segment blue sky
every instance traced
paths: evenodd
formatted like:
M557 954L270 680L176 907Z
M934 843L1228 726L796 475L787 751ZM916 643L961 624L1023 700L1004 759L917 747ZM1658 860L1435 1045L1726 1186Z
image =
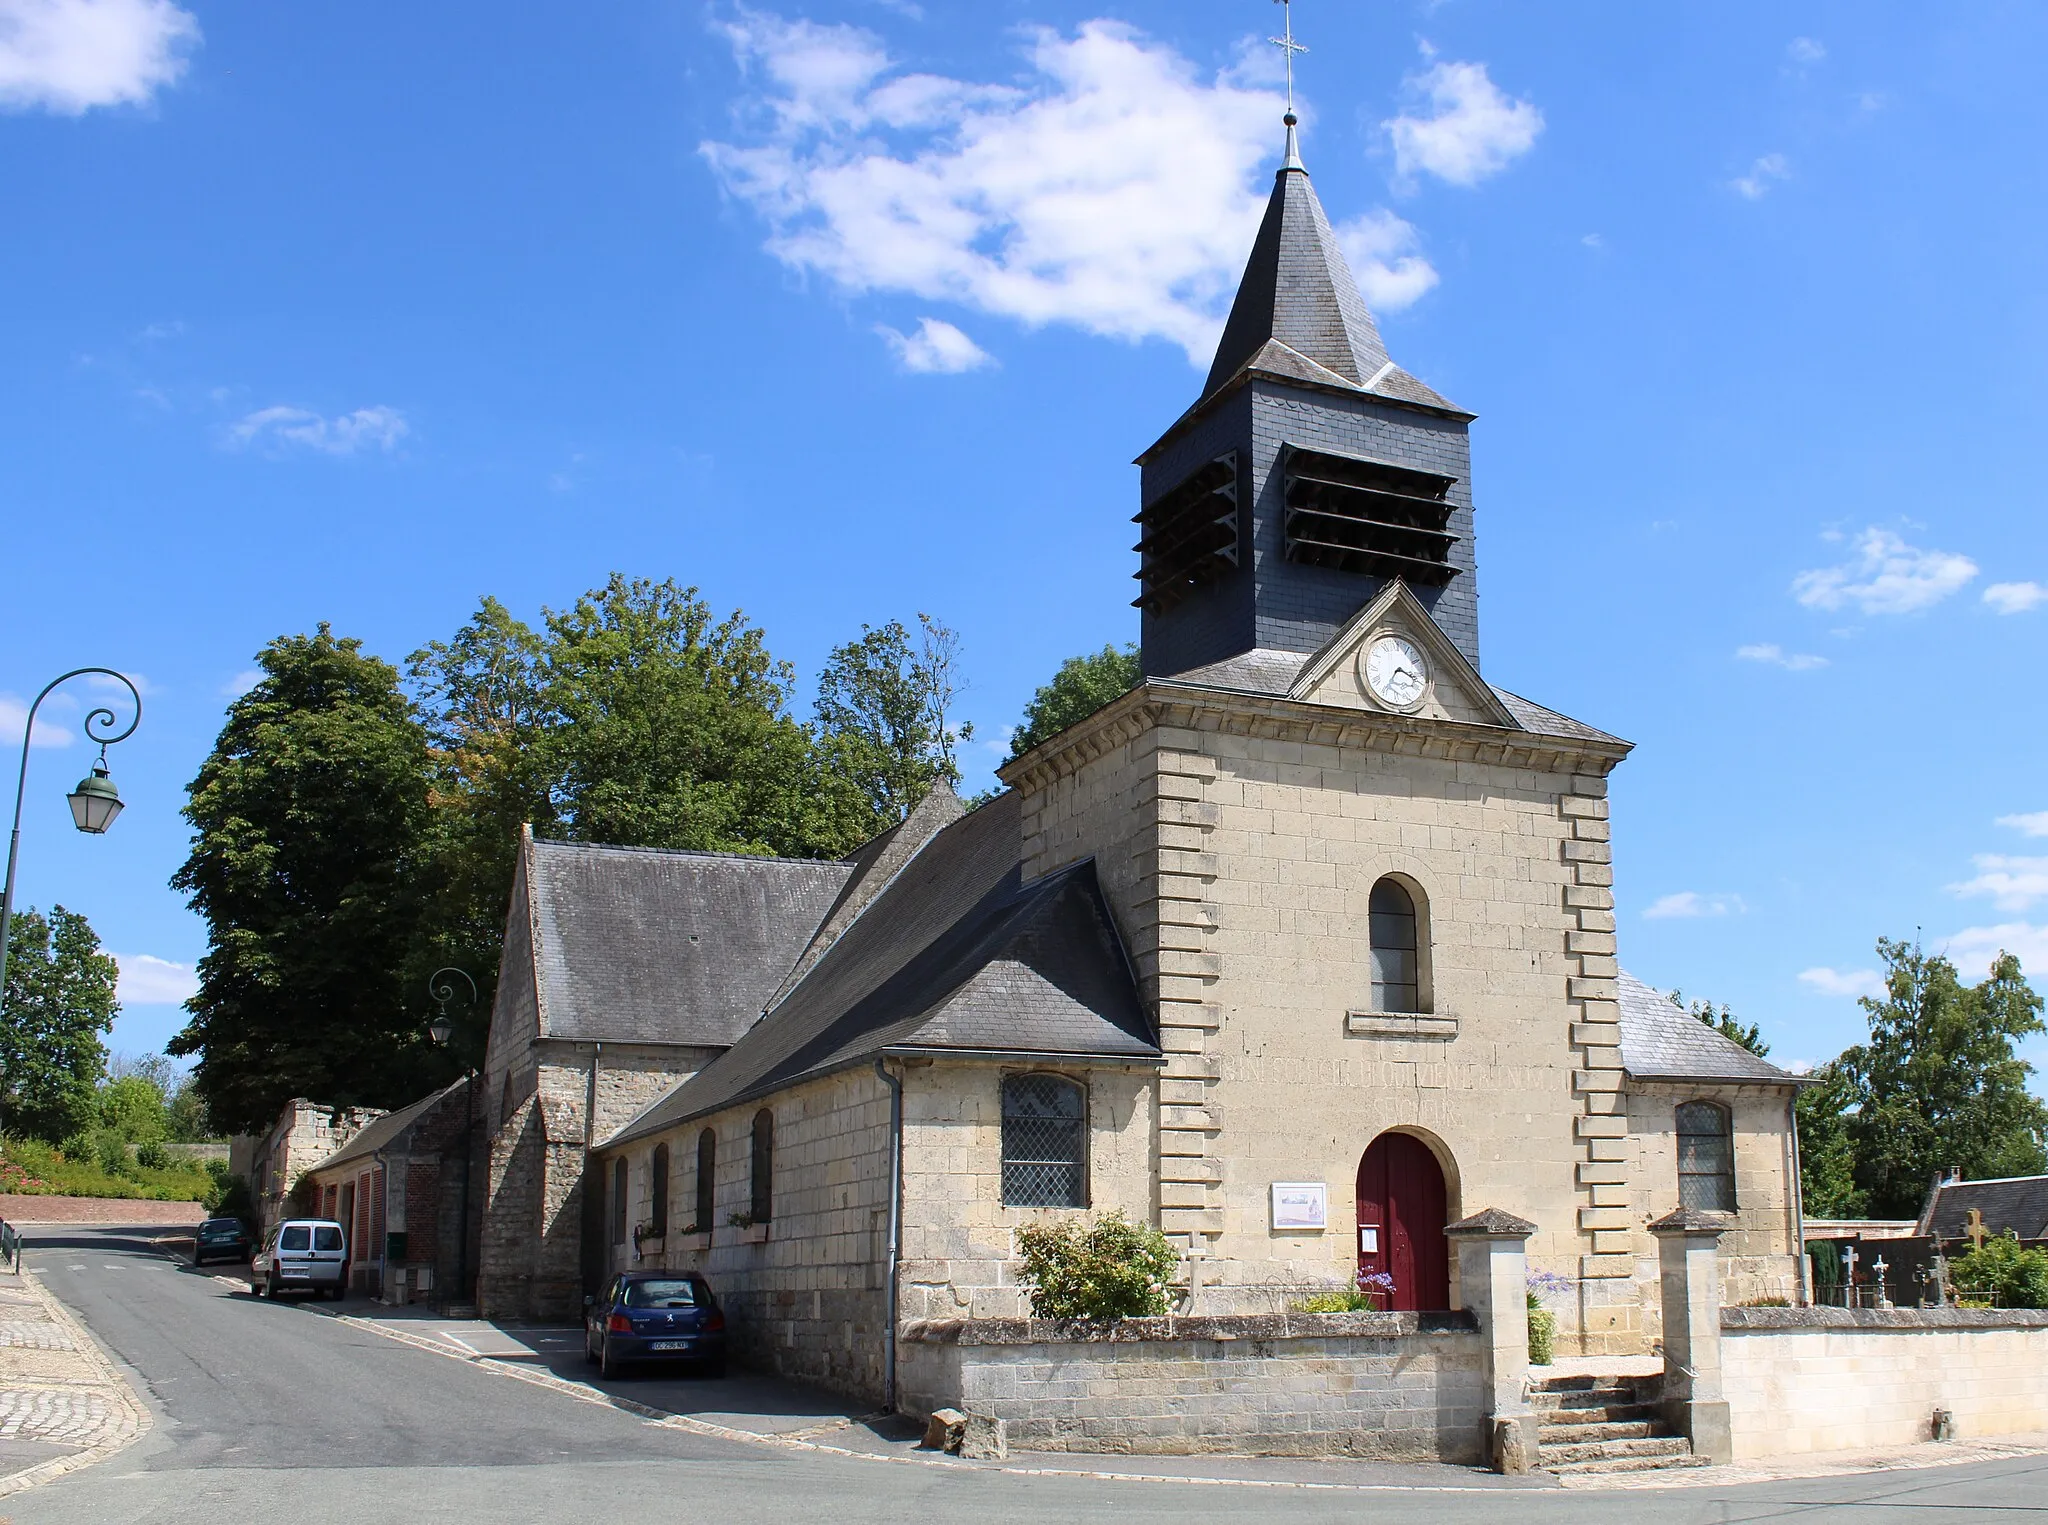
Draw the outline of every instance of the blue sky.
M20 899L84 910L129 968L118 1048L155 1049L182 1021L171 997L203 934L166 882L186 847L178 805L256 648L324 619L391 659L452 630L486 592L531 618L618 570L678 578L751 615L804 674L863 623L932 612L963 633L978 786L1029 693L1064 655L1131 638L1133 458L1192 400L1279 150L1275 6L1263 0L531 6L361 4L323 11L200 0L0 0L0 762L11 767L23 700L63 667L105 662L146 680L149 714L113 763L130 811L104 840L70 832L61 798L90 757L55 729L33 750ZM2025 5L1760 4L1680 7L1301 1L1303 152L1401 364L1476 413L1483 668L1494 681L1636 741L1614 784L1624 962L1646 980L1731 1002L1793 1060L1822 1059L1856 1038L1877 935L1923 936L1975 971L1999 944L2048 963L2048 800L2040 687L2048 593L2039 439L2048 333L2048 103L2037 83L2048 12Z

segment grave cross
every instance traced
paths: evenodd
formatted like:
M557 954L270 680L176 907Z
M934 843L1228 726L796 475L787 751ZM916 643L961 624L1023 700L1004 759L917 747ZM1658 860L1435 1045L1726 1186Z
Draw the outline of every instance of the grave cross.
M1844 1263L1844 1286L1853 1287L1855 1278L1855 1269L1858 1258L1856 1246L1852 1243L1845 1246L1842 1252L1842 1259Z
M1984 1224L1981 1210L1973 1207L1968 1212L1968 1224L1964 1234L1972 1241L1974 1248L1981 1250L1985 1239L1989 1236L1989 1231Z
M1885 1286L1885 1277L1889 1268L1881 1253L1874 1263L1872 1268L1876 1279L1876 1288L1879 1307L1888 1307L1892 1304Z

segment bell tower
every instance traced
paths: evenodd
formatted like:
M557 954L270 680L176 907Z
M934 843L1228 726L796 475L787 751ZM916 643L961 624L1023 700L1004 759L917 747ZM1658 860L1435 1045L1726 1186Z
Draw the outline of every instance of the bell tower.
M1263 652L1313 653L1393 579L1402 579L1465 658L1478 667L1477 593L1468 429L1472 416L1399 368L1389 357L1299 155L1294 114L1287 112L1284 159L1208 377L1197 402L1143 455L1138 552L1144 674L1178 676Z

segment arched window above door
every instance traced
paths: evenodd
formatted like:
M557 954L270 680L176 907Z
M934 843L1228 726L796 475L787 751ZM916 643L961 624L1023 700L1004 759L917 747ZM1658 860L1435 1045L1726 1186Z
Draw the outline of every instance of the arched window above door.
M1735 1212L1736 1200L1731 1118L1727 1108L1710 1101L1694 1101L1681 1104L1676 1110L1679 1203L1683 1207L1715 1212Z
M1420 930L1422 922L1414 896L1401 881L1387 876L1373 885L1369 903L1372 1009L1383 1012L1418 1013L1424 1010L1422 998Z

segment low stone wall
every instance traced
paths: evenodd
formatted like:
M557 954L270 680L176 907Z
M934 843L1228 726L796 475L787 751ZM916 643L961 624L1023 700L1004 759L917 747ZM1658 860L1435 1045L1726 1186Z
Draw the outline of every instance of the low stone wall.
M1951 1309L1728 1308L1722 1311L1722 1363L1736 1460L1840 1449L1909 1445L1932 1438L1932 1416L1937 1407L1951 1412L1957 1439L2048 1429L2048 1311Z
M946 1406L1003 1420L1012 1446L1049 1451L1154 1454L1219 1452L1475 1462L1482 1458L1487 1392L1482 1339L1470 1314L1289 1314L1124 1320L1102 1326L1039 1320L933 1320L906 1325L899 1348L899 1404L922 1415Z

